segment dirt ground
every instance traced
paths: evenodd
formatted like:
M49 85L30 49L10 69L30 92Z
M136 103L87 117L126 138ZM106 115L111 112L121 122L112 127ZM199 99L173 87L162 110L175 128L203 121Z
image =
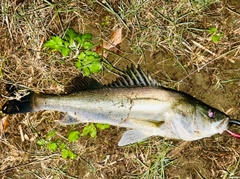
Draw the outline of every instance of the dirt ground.
M53 35L63 35L67 28L71 27L80 33L93 33L94 42L99 43L103 40L108 40L112 32L119 28L123 27L123 41L119 46L120 54L110 53L107 58L116 68L123 69L130 64L140 64L143 69L148 71L164 86L188 93L207 104L228 114L231 118L240 120L240 55L240 4L238 0L173 0L169 1L159 0L129 0L117 1L85 0L81 1L73 0L11 0L2 0L0 14L0 76L1 106L7 101L5 86L9 82L21 85L40 92L58 94L63 91L63 85L76 76L79 72L74 65L75 60L64 58L59 54L50 52L43 45ZM81 137L76 143L69 143L66 138L69 132L73 130L82 131L86 124L70 126L61 126L54 122L60 118L60 113L53 111L44 111L36 113L10 115L8 128L1 134L0 147L0 178L81 178L85 179L100 178L152 178L181 179L240 178L240 141L225 132L221 134L193 142L180 141L154 137L140 143L124 147L118 147L117 143L126 129L114 127L98 132L97 136L93 139L87 136ZM62 159L60 151L51 152L46 147L42 147L37 144L38 140L47 136L53 129L57 134L52 140L62 139L77 156L77 159ZM109 83L116 77L112 72L103 71L93 76L103 83ZM238 126L232 126L231 130L240 134ZM217 28L214 34L209 33L209 28ZM213 42L213 35L220 37L217 41Z

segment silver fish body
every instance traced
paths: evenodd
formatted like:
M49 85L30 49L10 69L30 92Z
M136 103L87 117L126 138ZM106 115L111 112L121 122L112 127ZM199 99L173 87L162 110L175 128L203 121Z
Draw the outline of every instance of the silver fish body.
M75 121L59 121L62 123L68 124L89 122L98 123L105 123L116 126L135 129L135 133L131 135L137 135L137 133L142 133L142 137L146 138L152 136L161 136L173 139L180 139L190 141L212 136L217 133L221 133L228 128L228 116L216 110L185 94L159 87L134 87L130 88L107 88L91 90L63 96L41 95L35 95L33 102L33 111L48 110L53 110L65 112L74 117ZM211 118L208 116L209 110L213 111L215 116Z
M229 117L223 113L203 103L187 94L161 87L157 85L133 86L120 86L118 87L111 87L107 86L99 88L86 90L64 95L59 95L31 94L28 105L31 112L45 110L52 110L64 112L73 117L73 121L68 118L59 122L66 125L71 124L92 122L95 123L105 123L116 126L129 128L133 129L124 133L119 143L119 146L130 144L147 138L151 136L160 136L172 139L181 139L187 141L197 140L205 137L209 137L215 134L224 132L228 127ZM6 104L3 108L3 112L8 110L9 105ZM24 108L20 105L18 110Z

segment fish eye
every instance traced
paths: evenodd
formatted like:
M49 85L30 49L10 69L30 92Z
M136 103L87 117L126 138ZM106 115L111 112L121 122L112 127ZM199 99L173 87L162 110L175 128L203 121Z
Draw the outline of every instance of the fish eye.
M208 112L208 117L213 118L214 118L215 114L215 112L211 109L209 109Z

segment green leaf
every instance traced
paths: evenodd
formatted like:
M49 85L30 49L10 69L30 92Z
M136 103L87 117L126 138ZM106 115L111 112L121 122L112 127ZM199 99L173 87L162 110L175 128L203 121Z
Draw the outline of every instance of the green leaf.
M79 43L81 46L86 46L82 48L86 49L90 49L87 47L91 45L88 44L84 44L86 45L83 44L86 42L92 43L88 41L92 40L92 37L93 35L89 33L85 33L87 34L78 34L78 37L77 35L76 39ZM93 45L90 47L91 48Z
M70 28L66 31L65 37L68 41L69 39L70 45L71 43L72 41L73 43L74 38L78 36L79 34L74 31L74 29Z
M72 159L76 159L77 155L72 152L72 151L65 149L63 149L61 155L62 153L62 157L65 159L69 158L68 157Z
M220 39L221 36L217 35L213 35L212 34L211 39L214 43L217 43Z
M96 124L96 127L100 129L101 130L103 130L109 128L111 126L108 124L98 124L100 123Z
M94 124L92 123L84 127L83 132L82 131L81 136L85 136L89 134L91 138L97 137L96 136L97 134L97 130Z
M66 144L62 143L60 143L59 148L62 150L66 148Z
M89 49L93 47L93 44L90 42L84 42L83 45L84 50L85 49Z
M50 140L55 136L56 132L57 131L53 130L49 132L46 137L46 140Z
M216 28L212 27L214 28L210 28L209 31L210 34L213 34L217 31Z
M96 59L96 57L92 55L87 55L85 58L84 62L87 62L84 64L88 64L95 61L98 61L98 59Z
M84 42L84 40L82 38L82 34L79 34L76 38L77 42L82 46L82 45Z
M41 139L37 141L37 144L41 146L44 146L46 143L45 139Z
M91 72L96 73L102 70L102 64L99 62L95 62L90 65L89 66Z
M102 68L101 57L95 52L93 52L88 50L84 52L81 52L79 56L78 57L78 62L75 63L76 68L80 70L84 73L85 76L89 76L92 73L96 73L102 70Z
M82 67L81 70L84 74L85 76L89 76L91 73L91 72L88 67Z
M84 60L85 58L85 53L83 52L81 52L79 56L78 54L78 59L80 60Z
M79 139L80 132L78 131L71 131L68 136L68 140L71 142L74 142Z
M60 49L60 51L64 57L68 56L68 54L72 51L68 48L62 47L64 48Z
M63 40L58 36L52 36L51 39L44 44L44 47L49 47L47 48L59 50L63 45Z
M82 37L83 41L88 40L88 41L92 40L93 35L89 33L85 33L87 34L83 34Z
M220 39L222 35L223 37L223 35L219 33L215 35L213 35L211 36L211 40L215 43L217 43Z
M95 52L88 50L86 51L85 52L86 56L93 56L97 58L100 58L99 54Z
M62 158L67 159L68 157L68 150L67 149L63 149L61 153L62 157Z
M50 40L45 43L44 46L45 47L55 50L56 50L62 53L63 56L67 56L71 50L68 48L69 44L67 41L65 41L58 36L52 36Z
M51 142L48 143L46 147L48 149L51 151L56 151L58 148L57 143L51 141Z
M88 76L92 73L96 73L100 71L101 71L102 67L102 66L101 62L93 62L95 63L83 64L85 65L81 64L82 66L79 68L82 72L83 70L84 75L87 76Z
M71 151L69 151L68 154L69 158L72 159L76 159L77 155L75 154Z
M79 61L75 63L75 67L80 70L81 70L82 65L81 62L80 63Z

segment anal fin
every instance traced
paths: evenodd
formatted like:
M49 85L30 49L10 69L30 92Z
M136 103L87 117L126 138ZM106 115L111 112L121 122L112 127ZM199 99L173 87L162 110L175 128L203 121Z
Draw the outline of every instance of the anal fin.
M142 141L147 138L151 136L152 136L152 135L142 130L129 130L125 132L120 140L118 144L118 146L123 146L131 144Z

